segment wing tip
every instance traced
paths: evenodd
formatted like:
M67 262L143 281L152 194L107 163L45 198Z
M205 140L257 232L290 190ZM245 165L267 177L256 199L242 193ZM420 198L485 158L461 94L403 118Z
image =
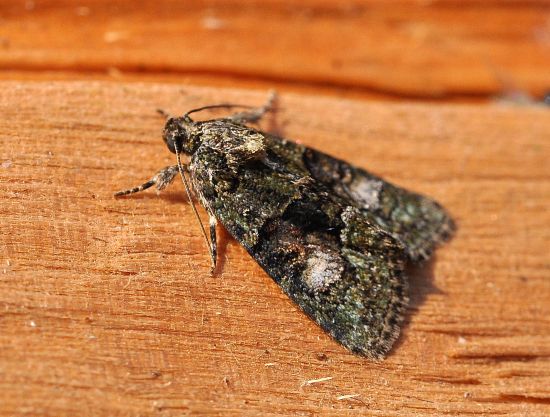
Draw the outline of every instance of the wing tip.
M443 211L442 219L433 227L428 236L426 236L413 246L403 242L409 257L412 262L423 262L429 260L435 251L439 246L452 239L457 229L457 225L455 221L447 212Z
M397 297L392 305L388 307L387 313L384 322L383 329L381 333L374 343L363 347L360 351L354 352L371 360L378 361L384 360L394 347L401 334L402 326L409 301L407 293L408 287L404 279L402 282L402 292L401 296Z

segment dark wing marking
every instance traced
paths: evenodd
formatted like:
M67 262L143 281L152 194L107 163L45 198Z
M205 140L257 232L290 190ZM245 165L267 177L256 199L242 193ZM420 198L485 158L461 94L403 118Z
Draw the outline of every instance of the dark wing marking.
M261 161L246 161L236 170L227 168L226 157L217 149L201 146L192 157L189 167L194 184L204 204L280 286L288 296L325 330L351 351L376 359L383 357L391 347L399 332L399 327L407 301L406 282L403 273L406 256L403 246L389 234L373 224L363 213L320 183L287 161L282 165L279 155L269 154Z
M267 144L280 158L290 160L307 171L313 178L322 183L338 196L348 200L349 204L358 208L376 224L396 238L404 245L411 260L424 260L430 257L436 245L450 237L455 227L451 218L437 202L429 198L394 185L362 169L318 151L272 135L266 135Z

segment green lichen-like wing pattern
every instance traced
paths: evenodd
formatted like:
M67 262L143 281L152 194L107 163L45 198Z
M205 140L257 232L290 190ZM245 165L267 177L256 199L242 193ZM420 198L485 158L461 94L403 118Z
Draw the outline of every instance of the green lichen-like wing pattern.
M266 135L266 141L269 147L277 152L281 157L292 161L306 170L313 178L322 183L334 193L348 201L350 205L357 207L376 224L400 241L404 246L410 259L415 261L428 259L437 244L449 238L452 234L455 227L451 218L437 202L429 198L394 185L362 169L318 151L272 135Z
M193 155L189 167L193 182L203 204L247 250L294 302L325 330L350 350L374 359L384 357L399 334L399 328L407 301L404 267L407 257L403 245L389 233L377 225L361 209L349 204L348 199L339 195L276 149L268 146L258 159L244 159L242 164L236 163L235 153L229 158L222 147L212 145L212 140L206 140Z

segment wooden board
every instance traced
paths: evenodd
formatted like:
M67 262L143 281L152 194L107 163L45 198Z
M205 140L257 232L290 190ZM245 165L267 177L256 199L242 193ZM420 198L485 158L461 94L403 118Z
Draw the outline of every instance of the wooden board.
M546 107L392 104L285 94L280 97L280 110L262 125L369 169L397 183L438 199L457 218L458 234L428 265L411 270L411 300L403 333L390 357L377 364L348 353L301 313L235 241L221 230L221 273L210 277L208 255L179 183L160 195L150 191L127 199L113 199L113 191L138 184L174 160L161 141L162 119L154 112L159 106L175 114L203 104L225 101L261 104L267 93L154 84L2 82L0 86L0 402L0 415L251 416L265 415L384 416L498 415L543 416L550 412L550 234L549 111Z
M0 78L106 78L203 82L212 85L233 85L362 96L435 99L464 99L473 100L520 91L541 98L550 88L550 4L547 0L513 1L390 1L358 0L342 2L327 0L266 0L240 1L118 0L99 0L80 2L69 0L3 0L0 5Z

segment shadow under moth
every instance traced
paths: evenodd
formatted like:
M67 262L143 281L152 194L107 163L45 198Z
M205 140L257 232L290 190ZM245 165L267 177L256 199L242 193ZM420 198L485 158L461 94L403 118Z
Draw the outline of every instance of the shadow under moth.
M407 281L404 271L407 262L420 262L429 258L436 245L450 237L454 228L453 221L439 204L433 200L396 186L362 169L303 145L250 127L246 124L256 122L273 107L274 94L265 105L257 108L227 104L207 106L192 110L181 117L168 117L162 136L170 151L176 154L176 164L163 169L141 186L115 193L119 196L142 191L154 185L162 191L179 173L209 249L213 269L216 264L216 225L218 220L303 311L335 339L351 351L372 359L381 359L387 354L397 337L407 303ZM204 109L243 107L247 110L225 117L195 122L189 115ZM196 195L210 216L209 234L201 223L191 195ZM182 153L190 157L187 165L181 162Z

